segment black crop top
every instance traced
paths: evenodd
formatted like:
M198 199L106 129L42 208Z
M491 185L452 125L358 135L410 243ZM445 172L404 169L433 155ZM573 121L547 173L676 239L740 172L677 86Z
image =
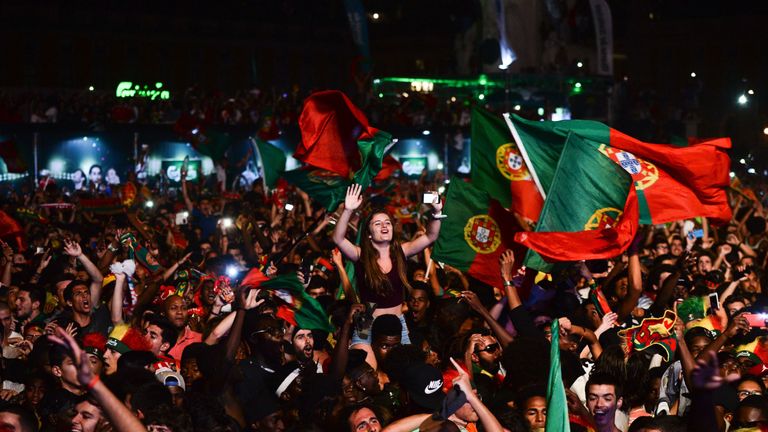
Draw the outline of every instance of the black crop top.
M368 285L365 279L363 267L359 261L355 263L355 272L358 291L361 301L365 303L371 302L376 304L376 308L388 308L398 306L402 304L404 299L405 286L400 278L398 268L397 259L393 257L391 270L386 275L391 286L391 290L389 290L387 295L383 296L377 295L375 291Z

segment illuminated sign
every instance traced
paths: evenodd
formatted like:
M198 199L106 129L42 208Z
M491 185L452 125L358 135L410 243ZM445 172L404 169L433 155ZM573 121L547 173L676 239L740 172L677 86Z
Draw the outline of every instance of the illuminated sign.
M163 160L161 168L170 182L174 184L180 182L181 178L181 168L184 160ZM188 165L187 180L194 181L201 175L201 160L189 160Z
M402 169L405 174L411 177L416 177L420 176L422 172L428 167L428 157L421 155L416 156L400 156L399 159L402 165Z
M149 98L150 100L154 100L158 99L163 100L170 100L170 92L167 90L161 90L164 84L160 82L155 83L154 87L146 85L135 84L129 81L123 81L118 84L116 90L116 97L120 98L133 97Z

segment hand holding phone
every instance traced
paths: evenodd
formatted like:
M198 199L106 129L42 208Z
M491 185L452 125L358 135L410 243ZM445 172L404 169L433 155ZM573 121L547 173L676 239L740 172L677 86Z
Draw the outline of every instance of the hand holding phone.
M437 193L433 192L425 192L423 195L423 201L421 201L425 204L431 204L435 202L439 197Z
M744 313L742 315L748 322L750 327L761 328L766 327L766 322L768 319L768 314Z

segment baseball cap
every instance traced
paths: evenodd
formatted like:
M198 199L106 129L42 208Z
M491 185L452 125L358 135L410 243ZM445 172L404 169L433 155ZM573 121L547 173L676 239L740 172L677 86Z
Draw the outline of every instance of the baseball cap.
M403 378L403 383L406 391L413 402L423 408L433 411L437 411L441 409L445 395L442 391L443 383L443 377L440 371L436 368L428 364L420 363L410 366L406 371Z
M162 368L155 371L155 376L164 386L169 387L179 387L185 391L185 382L181 374L169 368Z

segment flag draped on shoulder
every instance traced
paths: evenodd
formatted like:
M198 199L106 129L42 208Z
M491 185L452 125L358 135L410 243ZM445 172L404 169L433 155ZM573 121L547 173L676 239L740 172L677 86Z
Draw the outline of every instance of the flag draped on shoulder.
M633 183L629 175L600 151L596 145L571 133L564 144L536 230L532 233L518 233L515 240L531 248L525 260L525 266L549 273L552 268L551 261L570 261L613 257L623 252L633 239L638 227L638 212Z
M257 151L261 160L262 168L266 186L274 190L278 180L285 170L286 156L282 150L266 141L258 138L253 140Z
M279 313L280 317L302 329L319 330L333 333L333 328L324 310L317 300L308 295L295 273L280 275L270 278L266 277L258 268L252 268L240 284L244 286L268 290L285 303L285 308Z
M481 108L476 108L472 111L471 130L471 175L472 181L477 187L486 191L500 201L501 205L519 215L534 222L538 220L543 204L543 200L529 172L517 146L502 118Z
M731 146L730 140L726 138L708 140L685 147L663 144L651 144L640 141L596 121L581 120L536 122L523 119L513 114L506 114L505 119L538 188L546 199L554 180L555 172L569 133L575 134L587 141L596 144L603 153L630 174L635 184L641 224L656 224L699 216L706 216L716 223L724 223L730 220L731 214L726 192L729 182L730 160L725 151Z
M559 323L558 319L553 319L551 328L552 338L550 348L550 361L546 395L547 405L547 413L545 427L545 432L570 432L570 427L567 402L561 367L559 343Z
M501 287L503 282L500 275L499 258L505 250L512 249L516 256L522 257L526 249L513 241L515 232L522 231L513 215L502 207L498 201L491 199L488 193L459 179L454 179L450 184L445 200L444 213L449 216L444 220L433 251L432 260L444 262L492 286Z

